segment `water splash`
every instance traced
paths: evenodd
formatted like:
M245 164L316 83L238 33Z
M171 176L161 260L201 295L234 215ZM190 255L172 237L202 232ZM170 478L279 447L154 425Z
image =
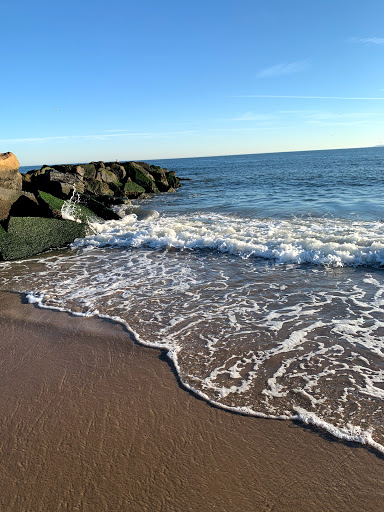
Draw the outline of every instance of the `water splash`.
M76 184L74 184L73 192L71 197L63 203L61 210L62 218L66 220L76 221L74 222L82 223L82 220L80 218L80 210L79 206L80 200L80 195L76 189Z

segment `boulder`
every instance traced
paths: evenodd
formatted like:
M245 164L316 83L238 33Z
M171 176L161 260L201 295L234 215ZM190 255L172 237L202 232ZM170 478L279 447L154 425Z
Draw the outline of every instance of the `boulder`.
M46 210L45 217L63 218L65 219L67 214L83 222L94 221L99 217L104 218L99 215L95 211L76 201L75 202L68 200L63 200L43 191L38 191L36 196L40 206Z
M13 204L9 212L9 217L46 217L50 216L48 210L45 205L40 204L35 195L31 193L27 192L23 192L17 200Z
M81 178L82 180L84 177L85 173L85 169L81 166L76 166L75 169L76 174L78 174Z
M134 162L138 165L142 167L149 172L151 172L151 167L154 167L149 164L145 162Z
M119 181L124 181L126 177L126 172L123 165L118 164L116 163L112 163L110 167L110 171L114 174Z
M84 237L88 231L87 225L81 223L51 218L31 217L11 217L6 231L0 228L0 260L22 259L39 253L49 249L60 248L72 243L77 238Z
M20 165L16 156L11 152L6 152L4 153L0 153L0 170L19 170Z
M145 192L154 193L159 192L159 191L155 183L155 180L151 173L143 167L135 162L128 162L123 164L126 171L127 175L131 180L139 185L144 188Z
M117 177L114 173L109 170L105 168L100 168L97 172L96 179L105 183L109 184L118 181Z
M97 174L96 168L94 164L90 163L90 164L83 165L83 163L81 167L85 170L83 177L86 180L94 180L96 177L96 172Z
M128 180L124 186L124 196L129 198L136 199L140 197L145 193L145 189L141 186L134 182L130 180Z
M180 180L176 175L175 171L169 171L168 176L167 174L167 179L170 186L171 187L175 189L181 186Z
M23 176L23 187L25 190L33 192L37 190L42 190L62 199L69 199L75 190L79 193L83 193L84 189L83 178L81 174L75 171L78 166L58 166L56 167L43 167L37 171L32 171Z
M107 207L104 203L99 201L93 196L86 193L80 196L80 205L84 206L93 212L99 217L104 220L117 220L121 217L111 209Z
M20 166L18 160L14 154L10 152L5 153L0 153L0 187L13 190L22 190L22 178L19 172L19 168Z
M102 169L100 168L104 168L106 167L104 162L100 161L96 162L91 161L93 162L90 162L90 165L95 165L93 166L97 169L96 170Z
M88 192L100 198L104 196L112 196L115 194L114 193L108 185L108 184L98 179L95 179L87 184L85 188Z
M21 196L21 191L0 187L0 222L8 218L10 209L15 202Z
M151 170L150 171L152 175L155 180L155 183L160 192L166 192L169 190L170 186L167 177L169 173L166 169L163 169L159 167L152 166Z

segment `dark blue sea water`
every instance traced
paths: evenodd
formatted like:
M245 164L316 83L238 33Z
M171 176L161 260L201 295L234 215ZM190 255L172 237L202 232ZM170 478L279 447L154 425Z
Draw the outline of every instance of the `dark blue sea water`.
M151 161L175 171L179 176L189 178L177 192L138 201L130 207L122 209L122 220L91 224L92 235L74 243L71 249L59 255L46 255L27 262L1 264L2 288L30 292L30 298L48 307L58 307L86 315L105 315L125 323L143 344L164 348L174 363L184 385L206 399L222 407L252 415L299 420L317 425L340 438L358 441L384 451L383 401L384 393L384 147L361 149L230 156Z
M293 215L332 216L367 220L384 219L384 147L375 148L248 155L200 158L196 159L159 160L152 162L176 170L180 175L193 178L193 183L184 182L185 189L166 207L173 210L194 211L203 209L254 217L288 218ZM193 190L193 194L187 194L185 190Z

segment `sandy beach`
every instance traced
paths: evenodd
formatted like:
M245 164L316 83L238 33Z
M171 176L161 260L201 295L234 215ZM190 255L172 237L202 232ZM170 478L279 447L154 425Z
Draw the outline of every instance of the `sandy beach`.
M65 313L39 309L25 302L19 295L1 292L0 297L0 370L1 384L0 407L1 424L0 441L0 511L76 511L195 511L380 511L384 510L384 458L362 446L344 443L312 429L286 421L266 420L236 415L213 407L182 389L172 369L160 351L138 346L121 326L107 321L70 316Z

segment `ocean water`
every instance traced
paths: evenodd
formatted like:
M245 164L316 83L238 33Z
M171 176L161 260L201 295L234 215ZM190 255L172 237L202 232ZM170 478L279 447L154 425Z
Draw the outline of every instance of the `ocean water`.
M78 314L110 317L124 323L144 345L164 348L172 360L183 384L205 399L227 409L257 416L292 419L314 424L340 438L364 443L384 453L384 147L377 148L162 160L152 162L176 171L179 176L189 178L176 193L159 195L122 209L122 220L92 224L93 234L76 242L66 251L45 254L25 261L0 263L0 285L2 289L27 292L30 300L43 306L69 310Z

